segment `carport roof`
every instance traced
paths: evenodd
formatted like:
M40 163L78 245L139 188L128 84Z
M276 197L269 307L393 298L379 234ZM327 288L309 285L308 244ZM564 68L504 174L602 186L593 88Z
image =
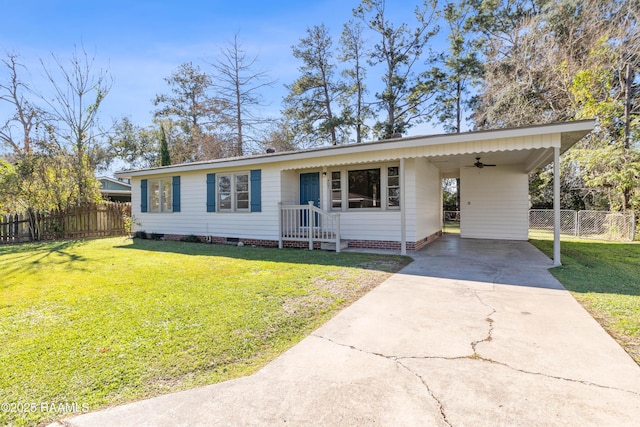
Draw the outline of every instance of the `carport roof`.
M249 167L267 163L301 161L305 163L313 159L332 158L334 164L341 164L334 160L339 156L353 154L370 154L362 159L381 155L384 159L420 157L430 157L445 176L453 174L462 166L474 162L474 156L481 155L484 163L498 162L502 164L523 163L527 172L540 168L551 162L553 158L553 147L559 147L562 154L595 127L595 120L578 121L493 130L486 130L461 133L405 137L371 142L333 146L286 152L261 154L251 156L211 160L144 169L121 171L116 174L119 178L222 168Z

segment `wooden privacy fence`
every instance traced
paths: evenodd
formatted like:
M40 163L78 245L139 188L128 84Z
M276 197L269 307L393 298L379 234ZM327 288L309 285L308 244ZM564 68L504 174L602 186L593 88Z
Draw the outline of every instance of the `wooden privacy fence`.
M5 215L0 217L0 244L38 241L43 240L68 239L125 235L129 233L129 227L131 215L131 207L129 203L104 203L100 204L90 204L70 207L64 210L48 212L35 212L29 209L26 213Z

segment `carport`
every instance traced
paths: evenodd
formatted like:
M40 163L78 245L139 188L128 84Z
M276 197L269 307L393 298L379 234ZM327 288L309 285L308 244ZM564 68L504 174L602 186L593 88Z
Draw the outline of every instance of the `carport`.
M560 209L560 186L559 159L562 154L594 128L594 120L586 120L560 124L544 125L497 131L486 131L487 133L496 132L495 138L484 138L462 144L455 144L456 151L449 154L435 155L429 159L440 170L441 178L460 178L461 237L479 239L528 240L528 211L530 207L528 184L528 175L554 163L554 265L560 265L560 243L559 239ZM482 137L483 132L477 132L478 137Z

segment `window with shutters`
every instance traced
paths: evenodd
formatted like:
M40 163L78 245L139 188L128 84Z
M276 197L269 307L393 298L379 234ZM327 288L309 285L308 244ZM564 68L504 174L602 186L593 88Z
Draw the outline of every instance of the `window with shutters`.
M217 210L220 212L250 212L250 181L248 172L239 172L241 173L218 174L217 179Z
M148 179L148 212L173 212L173 201L172 196L173 188L171 176L166 178L152 179Z

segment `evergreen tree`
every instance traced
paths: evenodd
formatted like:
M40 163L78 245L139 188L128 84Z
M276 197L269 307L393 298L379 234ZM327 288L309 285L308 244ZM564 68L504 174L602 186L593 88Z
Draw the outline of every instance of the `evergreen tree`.
M222 135L214 133L224 121L220 114L221 107L216 99L211 94L212 85L211 76L189 62L182 65L165 80L170 87L170 94L162 94L155 96L154 105L161 107L154 112L157 119L170 120L178 125L182 133L183 147L180 151L180 158L172 157L177 163L232 156L233 145Z
M166 166L171 165L171 159L169 150L165 131L163 126L161 124L160 129L161 133L160 146L160 166Z
M471 36L466 24L469 18L469 7L464 3L449 3L444 6L443 16L448 25L449 32L448 36L449 46L443 57L442 64L427 73L437 82L438 93L436 97L435 108L436 116L443 125L446 132L461 133L465 119L463 115L466 110L469 116L476 99L473 88L479 84L482 76L482 65L478 57L479 45Z
M342 71L342 75L345 79L345 89L343 93L342 100L345 124L352 126L355 130L355 140L358 144L369 135L369 126L366 125L366 120L373 117L373 113L369 105L365 100L365 95L367 92L365 82L367 74L365 64L368 53L365 48L365 43L361 24L358 22L349 21L344 26L340 41L341 45L339 59L343 63L350 64L350 66Z
M378 99L377 109L386 113L386 120L376 122L375 130L378 136L383 139L390 138L406 132L413 124L430 117L430 102L435 92L435 83L430 79L422 79L416 73L416 64L420 64L428 41L439 31L435 23L437 17L436 0L425 1L421 6L415 8L414 13L417 24L415 28L411 28L405 23L396 26L385 15L385 0L365 0L353 11L354 17L361 19L379 38L370 53L370 66L382 64L384 69L382 79L384 86L382 92L375 94Z
M343 116L334 114L336 103L344 90L343 85L334 79L335 69L335 64L333 60L332 41L329 31L324 25L315 26L306 30L307 36L300 39L299 43L292 47L294 57L302 61L299 71L303 74L292 84L287 86L290 92L284 101L285 106L284 115L287 120L292 123L298 138L305 139L311 141L311 145L319 145L327 142L334 145L344 140L344 133L342 129L344 122Z

